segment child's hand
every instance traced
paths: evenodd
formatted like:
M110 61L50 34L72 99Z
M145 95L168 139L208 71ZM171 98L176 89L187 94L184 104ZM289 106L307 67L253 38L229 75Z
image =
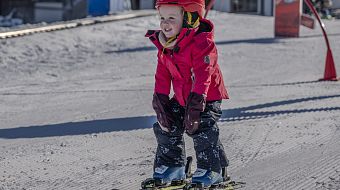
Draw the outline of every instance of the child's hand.
M188 98L185 112L184 123L185 128L188 134L194 134L197 130L199 127L200 122L201 118L200 117L200 113L204 111L206 103L206 98L204 95L200 95L194 92L191 92Z
M152 104L155 111L157 115L157 119L161 127L164 131L170 131L164 129L170 129L174 121L170 108L170 101L168 96L167 95L155 93L153 96L153 99Z

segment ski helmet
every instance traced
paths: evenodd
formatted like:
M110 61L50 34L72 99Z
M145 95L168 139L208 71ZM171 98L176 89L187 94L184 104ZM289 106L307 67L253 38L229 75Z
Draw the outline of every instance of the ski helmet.
M198 12L198 13L201 18L203 18L205 10L205 0L157 0L156 3L156 9L157 9L162 5L170 5L179 6L183 7L184 11L189 12Z

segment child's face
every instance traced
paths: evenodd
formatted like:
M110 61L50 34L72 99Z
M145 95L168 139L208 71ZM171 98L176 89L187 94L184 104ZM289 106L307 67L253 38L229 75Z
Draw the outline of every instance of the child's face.
M176 36L180 31L182 29L183 19L183 11L181 7L177 6L165 5L163 5L159 7L160 23L160 27L165 36L168 38Z

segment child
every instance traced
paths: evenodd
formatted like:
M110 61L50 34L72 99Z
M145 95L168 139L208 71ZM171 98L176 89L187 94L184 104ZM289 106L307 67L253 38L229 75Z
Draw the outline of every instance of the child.
M209 20L203 18L205 5L204 0L156 0L156 7L159 12L161 30L154 31L150 31L145 35L158 47L158 62L155 77L155 86L152 104L157 116L158 122L154 124L153 128L158 144L154 165L154 179L161 179L164 184L169 184L174 180L180 180L185 179L185 151L183 135L185 131L189 136L193 138L197 161L197 169L193 175L192 182L202 184L206 187L223 182L222 172L222 168L226 168L228 163L223 146L219 139L219 131L217 122L221 116L222 112L220 107L222 99L228 99L228 95L223 80L221 71L217 62L217 50L214 42L213 25ZM174 95L170 100L169 98L171 83L173 87Z

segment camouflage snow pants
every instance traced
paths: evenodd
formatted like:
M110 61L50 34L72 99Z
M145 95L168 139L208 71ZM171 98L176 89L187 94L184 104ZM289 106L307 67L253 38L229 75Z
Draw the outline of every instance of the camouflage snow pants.
M222 167L228 167L228 161L222 144L219 139L219 129L217 125L217 122L221 116L222 112L220 107L221 105L221 101L214 101L212 102L207 102L205 110L201 114L201 122L198 130L195 134L189 135L194 140L194 148L196 153L197 163L197 168L215 171L219 173ZM185 145L183 135L185 131L183 124L185 110L175 99L171 99L171 110L176 121L173 125L169 132L163 131L157 121L153 126L158 145L154 165L156 167L163 165L170 167L184 166L186 164Z

